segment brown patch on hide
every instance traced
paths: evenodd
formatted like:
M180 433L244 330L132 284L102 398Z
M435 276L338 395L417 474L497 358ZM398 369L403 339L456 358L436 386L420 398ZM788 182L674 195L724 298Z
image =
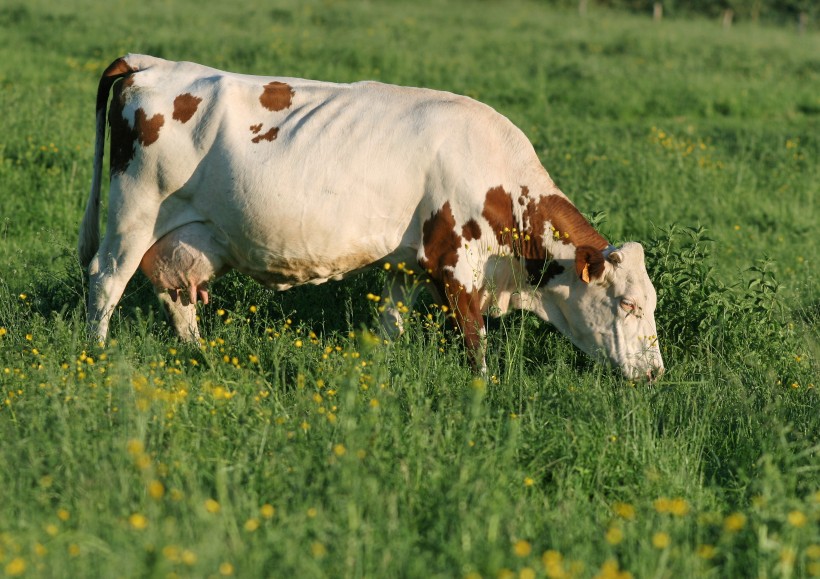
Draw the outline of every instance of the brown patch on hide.
M185 93L176 97L174 101L174 109L172 118L184 124L191 119L198 109L198 105L202 102L202 99L189 93Z
M279 131L279 127L273 127L266 132L261 134L259 134L251 139L252 142L257 144L264 140L271 142L276 139ZM261 127L259 130L261 131Z
M124 83L119 83L115 87L109 110L108 119L110 127L110 172L112 176L126 171L130 162L134 158L137 138L137 134L124 117L123 110L125 103L125 88Z
M463 238L467 241L479 240L481 237L481 230L479 224L473 219L471 219L466 222L462 228L462 234Z
M516 226L512 210L512 199L509 193L504 190L502 186L497 186L489 189L486 194L482 215L488 222L500 245L510 244L511 239L511 232Z
M533 238L540 240L544 238L545 233L557 241L578 247L587 246L602 250L608 246L608 242L591 226L571 202L562 196L553 194L536 199L529 198L523 214L525 231ZM552 229L546 232L546 222L551 224Z
M164 125L164 118L162 114L156 114L149 118L143 108L137 108L135 115L135 129L139 142L145 147L149 146L158 140L161 127Z
M261 123L257 123L259 124L251 125L249 128L252 133L257 134L261 131L263 124Z
M423 268L434 275L439 275L447 267L454 267L458 260L457 252L461 245L461 237L455 232L455 221L449 201L448 201L423 224L423 244L425 256L420 262Z
M272 81L264 86L262 95L259 98L261 104L266 109L274 112L284 110L290 107L292 103L292 98L295 93L291 86L285 83L277 81Z

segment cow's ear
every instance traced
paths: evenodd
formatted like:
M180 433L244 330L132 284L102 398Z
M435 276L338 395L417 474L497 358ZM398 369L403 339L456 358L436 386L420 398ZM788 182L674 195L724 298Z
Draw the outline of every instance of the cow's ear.
M599 279L603 276L605 270L606 262L602 251L589 246L581 246L576 249L575 264L577 276L587 284L594 280Z

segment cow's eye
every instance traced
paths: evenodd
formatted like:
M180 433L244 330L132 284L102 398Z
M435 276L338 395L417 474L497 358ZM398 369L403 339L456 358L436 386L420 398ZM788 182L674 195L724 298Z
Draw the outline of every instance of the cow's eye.
M634 312L636 308L635 302L629 299L623 298L620 303L620 307L625 311L629 313Z

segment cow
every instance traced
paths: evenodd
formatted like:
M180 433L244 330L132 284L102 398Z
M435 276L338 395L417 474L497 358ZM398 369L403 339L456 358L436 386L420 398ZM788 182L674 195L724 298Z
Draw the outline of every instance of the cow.
M88 328L99 341L106 340L110 317L130 278L140 268L151 281L180 339L199 340L195 304L209 301L209 282L230 270L237 270L275 290L339 279L374 266L386 270L382 323L389 334L402 331L402 312L411 305L420 288L427 289L461 334L470 363L479 372L486 371L484 314L499 315L514 307L529 310L553 325L586 354L615 365L630 379L655 378L664 370L654 318L657 296L647 273L642 245L630 242L615 248L590 224L554 183L527 138L512 122L485 104L452 93L366 81L347 84L231 73L188 62L174 62L147 55L130 54L115 60L101 75L96 98L96 137L91 190L80 230L79 257L89 276ZM99 204L109 94L110 182L107 228L100 243ZM408 291L407 272L416 280Z

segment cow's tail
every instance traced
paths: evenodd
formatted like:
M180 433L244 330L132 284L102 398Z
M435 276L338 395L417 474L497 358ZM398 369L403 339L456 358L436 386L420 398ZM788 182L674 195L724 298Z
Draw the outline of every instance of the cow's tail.
M96 103L96 126L95 147L92 182L86 209L81 225L78 245L79 259L83 267L87 267L98 250L100 242L100 223L99 218L100 196L106 125L106 112L109 93L112 86L117 80L136 72L136 68L127 62L128 57L122 57L114 61L103 73L99 82Z

